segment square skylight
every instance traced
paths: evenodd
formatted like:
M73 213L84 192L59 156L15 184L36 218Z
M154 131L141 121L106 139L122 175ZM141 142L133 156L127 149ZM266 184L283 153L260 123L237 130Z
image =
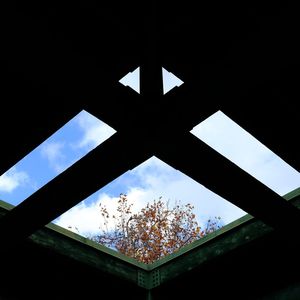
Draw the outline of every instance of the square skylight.
M132 206L132 214L127 214L125 222L129 222L132 215L137 214L150 203L156 202L160 199L168 208L172 208L177 205L181 205L185 206L189 204L193 206L192 212L195 214L195 219L202 230L208 227L210 222L218 221L218 226L226 225L245 215L245 212L231 203L217 195L189 177L153 156L132 170L125 173L92 195L57 218L53 223L79 234L93 239L103 231L110 232L114 232L120 215L118 211L118 202L120 199L120 194L127 194L128 204ZM110 217L106 224L100 207L105 207Z

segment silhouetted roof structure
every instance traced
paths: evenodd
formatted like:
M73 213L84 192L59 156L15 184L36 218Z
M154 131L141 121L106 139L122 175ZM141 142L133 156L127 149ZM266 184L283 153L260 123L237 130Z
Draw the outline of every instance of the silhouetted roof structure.
M274 230L271 234L241 246L242 250L222 253L201 268L197 268L153 290L153 300L168 294L176 299L181 290L191 294L200 290L200 284L213 289L207 278L211 278L225 294L228 287L232 290L232 298L239 297L237 285L249 290L257 286L257 295L253 290L250 296L257 297L298 281L288 272L299 265L298 251L300 211L295 205L275 193L188 132L200 122L218 110L222 111L296 169L300 169L299 151L297 145L299 84L299 44L297 40L299 25L298 11L292 2L270 5L252 2L229 3L225 2L181 3L180 7L168 1L152 3L81 1L68 5L59 1L22 3L17 1L1 4L1 95L1 112L2 144L0 148L0 170L2 174L81 110L85 109L118 131L113 136L9 212L0 219L1 252L4 259L4 270L13 274L22 273L22 278L16 276L11 286L12 298L22 292L14 290L23 279L26 285L41 286L40 290L52 299L66 299L69 289L93 289L92 284L114 288L116 295L130 292L138 299L142 299L145 288L126 284L121 278L113 276L114 283L105 276L106 272L56 253L51 247L41 248L26 238L42 230L46 224L118 176L154 155L235 204ZM140 66L141 75L141 95L118 83L119 79ZM161 73L162 66L184 81L183 85L163 95ZM52 293L57 285L64 288L64 297ZM266 277L275 281L272 287L262 281ZM225 278L229 267L235 274L231 279ZM27 270L33 266L33 274L26 278ZM73 296L84 295L83 291L73 291ZM254 278L247 273L247 268L255 273ZM220 291L211 291L214 296Z

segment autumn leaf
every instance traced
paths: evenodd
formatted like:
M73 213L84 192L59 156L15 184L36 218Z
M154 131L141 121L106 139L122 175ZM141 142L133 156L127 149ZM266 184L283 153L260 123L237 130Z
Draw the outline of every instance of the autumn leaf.
M114 219L116 223L114 230L101 229L101 233L91 238L95 241L105 246L115 249L120 252L139 261L147 264L152 263L157 260L178 250L182 247L213 232L222 226L220 224L221 217L215 217L213 222L211 218L206 221L206 228L202 231L196 220L196 216L193 211L194 207L190 204L182 205L176 205L170 208L167 203L163 202L161 196L158 201L150 202L137 213L133 214L131 210L132 206L128 201L127 195L120 194L117 210L119 213L119 219L114 215L110 216L105 206L100 205L100 217L104 218L104 224L108 224L110 218Z

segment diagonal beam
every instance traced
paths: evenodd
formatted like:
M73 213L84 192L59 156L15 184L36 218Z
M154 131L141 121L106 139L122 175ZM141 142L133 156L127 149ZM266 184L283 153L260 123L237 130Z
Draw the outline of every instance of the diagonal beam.
M0 127L2 128L1 133L1 138L2 144L0 150L1 159L0 162L0 175L20 160L78 113L80 109L78 102L74 99L71 106L67 101L63 101L64 95L51 95L44 90L45 86L36 82L27 79L25 75L19 74L10 70L8 64L0 63L0 74L2 79L0 84L1 110Z
M296 138L299 125L298 118L298 109L296 103L287 103L284 107L278 100L279 105L276 104L277 100L272 100L272 108L267 107L267 108L255 106L249 100L249 104L244 105L241 107L228 107L224 106L223 112L225 113L242 127L273 151L293 167L299 171L300 169L300 161Z
M287 233L297 232L300 228L299 222L300 216L300 211L281 197L247 173L215 151L190 133L187 133L177 140L173 138L173 142L169 141L163 144L156 155L167 163L180 170L209 189L215 192L255 217L276 229L285 231Z
M44 109L40 109L38 114L26 113L29 111L18 104L18 112L16 108L1 110L6 116L11 115L10 120L12 127L5 120L0 120L0 127L5 129L1 133L1 137L3 144L0 150L0 156L3 158L0 162L0 176L11 167L33 150L37 146L40 144L52 134L59 129L79 112L80 110L76 107L58 110L57 107L44 106ZM41 112L45 109L46 113Z
M2 251L35 232L35 231L48 223L114 179L148 158L152 152L148 146L144 148L144 144L139 142L134 138L116 133L109 139L100 145L60 175L55 178L7 214L4 218L0 220L0 234L3 244Z

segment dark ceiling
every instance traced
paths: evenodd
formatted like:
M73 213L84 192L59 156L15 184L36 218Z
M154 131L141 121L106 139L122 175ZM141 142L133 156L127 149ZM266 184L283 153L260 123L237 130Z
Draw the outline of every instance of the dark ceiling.
M7 248L26 237L124 172L154 155L183 172L251 214L280 231L295 233L299 232L299 210L189 133L194 126L218 110L222 111L299 171L300 165L297 142L298 118L300 45L297 40L300 20L296 6L288 1L270 5L248 1L236 3L206 1L202 3L184 1L179 7L173 2L145 2L89 1L85 0L65 4L61 1L45 1L33 2L11 1L1 4L0 12L1 28L0 84L2 143L1 148L0 173L3 173L83 109L89 112L116 129L117 133L11 211L0 223L0 233ZM161 66L183 80L184 84L163 96L161 89ZM119 78L141 66L141 95L118 83Z

